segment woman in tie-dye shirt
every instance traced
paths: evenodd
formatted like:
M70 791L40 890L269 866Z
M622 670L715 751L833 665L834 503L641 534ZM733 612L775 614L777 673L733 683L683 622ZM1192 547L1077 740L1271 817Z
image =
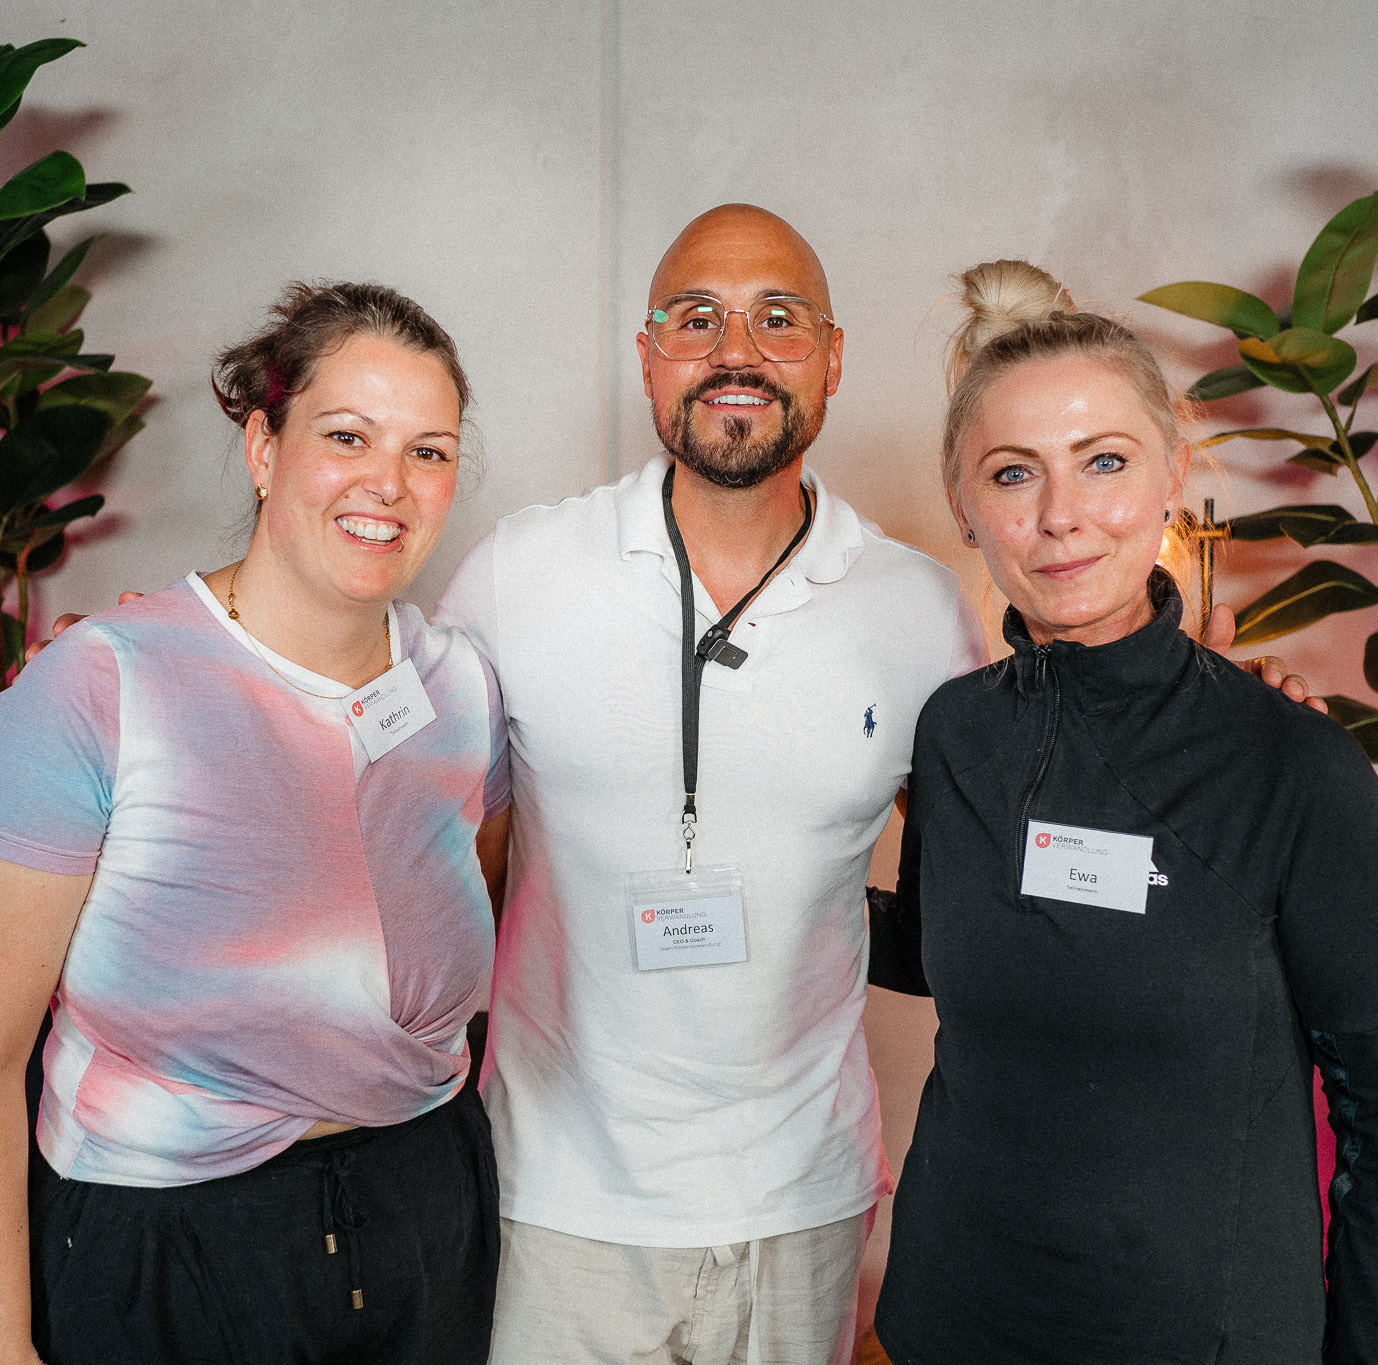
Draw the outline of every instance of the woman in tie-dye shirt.
M453 496L467 386L449 337L415 304L379 286L292 287L266 331L220 358L216 396L241 426L260 511L246 558L71 628L0 697L0 1358L65 1365L217 1361L481 1362L485 1357L497 1256L495 1185L487 1124L467 1076L465 1029L490 975L494 931L475 836L507 803L503 712L490 673L461 635L427 627L414 607L396 602L440 537ZM52 1019L30 1194L34 1320L30 1328L23 1065L50 998Z

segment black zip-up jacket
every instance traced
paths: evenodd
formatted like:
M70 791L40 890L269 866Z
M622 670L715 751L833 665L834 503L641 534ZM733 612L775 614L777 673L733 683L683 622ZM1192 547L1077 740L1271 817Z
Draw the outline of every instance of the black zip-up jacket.
M1014 658L943 685L918 720L897 896L873 899L871 982L934 997L939 1021L934 1061L894 1204L890 1257L876 1316L879 1336L896 1365L1347 1365L1378 1361L1378 780L1352 738L1335 722L1289 700L1182 635L1176 588L1156 580L1157 618L1133 636L1094 649L1065 641L1035 647L1015 612L1005 619ZM1153 838L1144 913L1020 894L1029 820ZM1311 1054L1322 1067L1339 1147L1325 1291L1311 1095Z

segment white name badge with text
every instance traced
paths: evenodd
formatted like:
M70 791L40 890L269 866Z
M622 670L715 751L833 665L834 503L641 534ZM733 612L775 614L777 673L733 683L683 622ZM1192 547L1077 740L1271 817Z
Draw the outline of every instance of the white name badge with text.
M412 661L408 657L361 688L343 698L341 703L361 741L370 761L375 762L437 717Z
M1028 823L1021 894L1144 914L1152 865L1153 838L1032 820Z
M642 971L741 962L747 958L741 872L736 867L706 866L687 874L681 869L627 874L626 886L637 968Z

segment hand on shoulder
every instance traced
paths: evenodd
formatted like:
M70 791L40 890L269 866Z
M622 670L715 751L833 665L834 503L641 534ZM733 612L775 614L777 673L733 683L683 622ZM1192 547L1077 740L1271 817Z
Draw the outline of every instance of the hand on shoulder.
M25 663L30 662L59 635L68 628L85 619L85 614L65 613L54 620L51 638L33 642L26 648ZM143 594L132 591L126 591L119 594L116 604L123 605L141 598Z
M1284 660L1277 656L1266 655L1235 662L1238 666L1253 674L1270 687L1281 690L1283 694L1324 714L1329 712L1324 698L1310 694L1308 681L1300 674L1290 673ZM1202 634L1201 641L1205 646L1222 655L1230 648L1237 630L1233 610L1223 604L1216 604Z

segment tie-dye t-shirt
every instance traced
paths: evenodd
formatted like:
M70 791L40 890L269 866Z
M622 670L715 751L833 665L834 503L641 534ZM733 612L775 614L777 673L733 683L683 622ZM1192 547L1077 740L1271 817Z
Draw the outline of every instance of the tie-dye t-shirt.
M288 1146L319 1119L381 1126L414 1117L450 1099L468 1074L466 1024L489 981L494 925L474 846L475 829L507 802L507 759L500 700L486 666L458 632L428 627L408 603L389 612L395 662L410 656L438 717L371 764L337 697L347 689L265 650L264 662L197 576L67 630L0 697L0 857L34 869L93 876L54 999L37 1141L61 1176L149 1187L192 1182L250 1169Z

